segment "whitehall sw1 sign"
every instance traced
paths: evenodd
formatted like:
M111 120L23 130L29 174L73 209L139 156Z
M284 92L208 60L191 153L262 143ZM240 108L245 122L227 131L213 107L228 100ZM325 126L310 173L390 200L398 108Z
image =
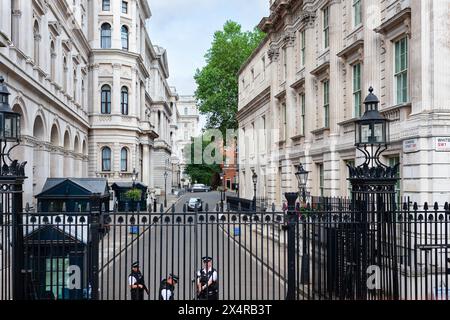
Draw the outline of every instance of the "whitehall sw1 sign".
M442 138L437 137L436 140L436 151L440 151L449 152L450 150L450 137L440 137Z

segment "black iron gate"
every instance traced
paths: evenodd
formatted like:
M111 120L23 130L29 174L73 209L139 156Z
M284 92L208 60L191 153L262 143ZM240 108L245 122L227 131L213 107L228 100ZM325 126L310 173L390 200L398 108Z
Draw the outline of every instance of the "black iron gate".
M202 266L201 257L212 256L213 266L218 272L219 298L225 300L273 300L291 298L302 300L367 299L448 299L449 267L449 246L448 231L450 215L449 206L407 205L393 213L385 212L377 218L366 218L352 208L350 202L340 199L340 205L316 206L284 212L265 210L259 212L206 210L202 212L130 212L126 213L104 212L95 207L85 213L13 213L10 199L15 194L12 189L3 189L2 197L0 266L1 299L82 299L125 300L131 298L128 280L132 262L139 260L149 293L144 298L150 300L158 299L160 282L172 272L180 277L175 292L175 299L189 300L196 299L195 284L197 270Z

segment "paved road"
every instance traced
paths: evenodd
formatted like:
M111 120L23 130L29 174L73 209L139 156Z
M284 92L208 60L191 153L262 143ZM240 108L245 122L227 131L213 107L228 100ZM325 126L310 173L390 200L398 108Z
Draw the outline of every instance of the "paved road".
M115 228L116 237L126 237L120 248L115 248L110 256L117 256L113 263L102 269L102 280L100 284L100 295L102 299L129 299L130 295L126 283L132 261L139 260L150 292L148 299L157 299L160 280L173 271L181 278L176 290L176 299L187 300L194 298L193 280L196 271L201 265L201 257L207 255L214 257L214 267L219 271L220 298L228 300L235 299L284 299L286 287L284 282L276 274L284 274L282 266L285 265L284 251L263 235L270 232L271 224L259 226L259 232L255 232L257 227L245 222L236 230L237 225L233 218L240 219L232 213L214 212L216 204L220 202L220 195L217 191L208 193L188 193L181 197L176 206L175 215L170 212L163 215L143 215L134 218L141 222L160 218L152 227L140 227L140 236L128 234L130 224ZM208 204L211 211L207 213L182 213L184 203L191 197L198 197ZM111 235L103 241L103 246L107 246L114 242ZM261 264L261 261L272 261L270 268ZM250 250L255 254L250 254Z

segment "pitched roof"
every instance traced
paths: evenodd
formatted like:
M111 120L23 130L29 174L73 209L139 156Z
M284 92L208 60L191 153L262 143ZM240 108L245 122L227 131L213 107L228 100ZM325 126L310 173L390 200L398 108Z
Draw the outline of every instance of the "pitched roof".
M67 181L70 181L78 185L91 193L95 193L104 194L107 187L107 180L103 178L48 178L46 181L40 194L36 195L38 196L55 187L56 186L61 184Z

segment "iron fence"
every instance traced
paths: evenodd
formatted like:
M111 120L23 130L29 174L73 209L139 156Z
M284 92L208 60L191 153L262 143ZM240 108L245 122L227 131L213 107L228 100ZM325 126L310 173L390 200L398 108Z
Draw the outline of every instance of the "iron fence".
M308 208L294 211L282 212L267 209L256 212L208 210L201 212L175 212L174 208L168 213L129 212L125 213L104 212L74 213L22 213L20 225L23 233L22 267L23 283L26 299L83 299L126 300L131 298L128 283L131 264L138 259L149 291L145 298L151 300L158 299L160 282L172 272L180 276L175 291L175 299L187 300L196 298L195 286L196 272L201 266L201 256L211 256L219 279L219 298L225 300L270 300L285 299L288 292L289 280L295 289L295 300L389 299L419 300L434 299L448 300L449 266L449 241L448 232L450 213L448 204L431 206L405 203L397 212L358 212L341 207L329 206L324 210ZM1 248L0 255L1 299L12 299L11 289L14 273L12 264L12 213L1 213ZM294 250L295 284L289 276L290 262L289 249ZM288 241L289 232L294 232L294 243Z

